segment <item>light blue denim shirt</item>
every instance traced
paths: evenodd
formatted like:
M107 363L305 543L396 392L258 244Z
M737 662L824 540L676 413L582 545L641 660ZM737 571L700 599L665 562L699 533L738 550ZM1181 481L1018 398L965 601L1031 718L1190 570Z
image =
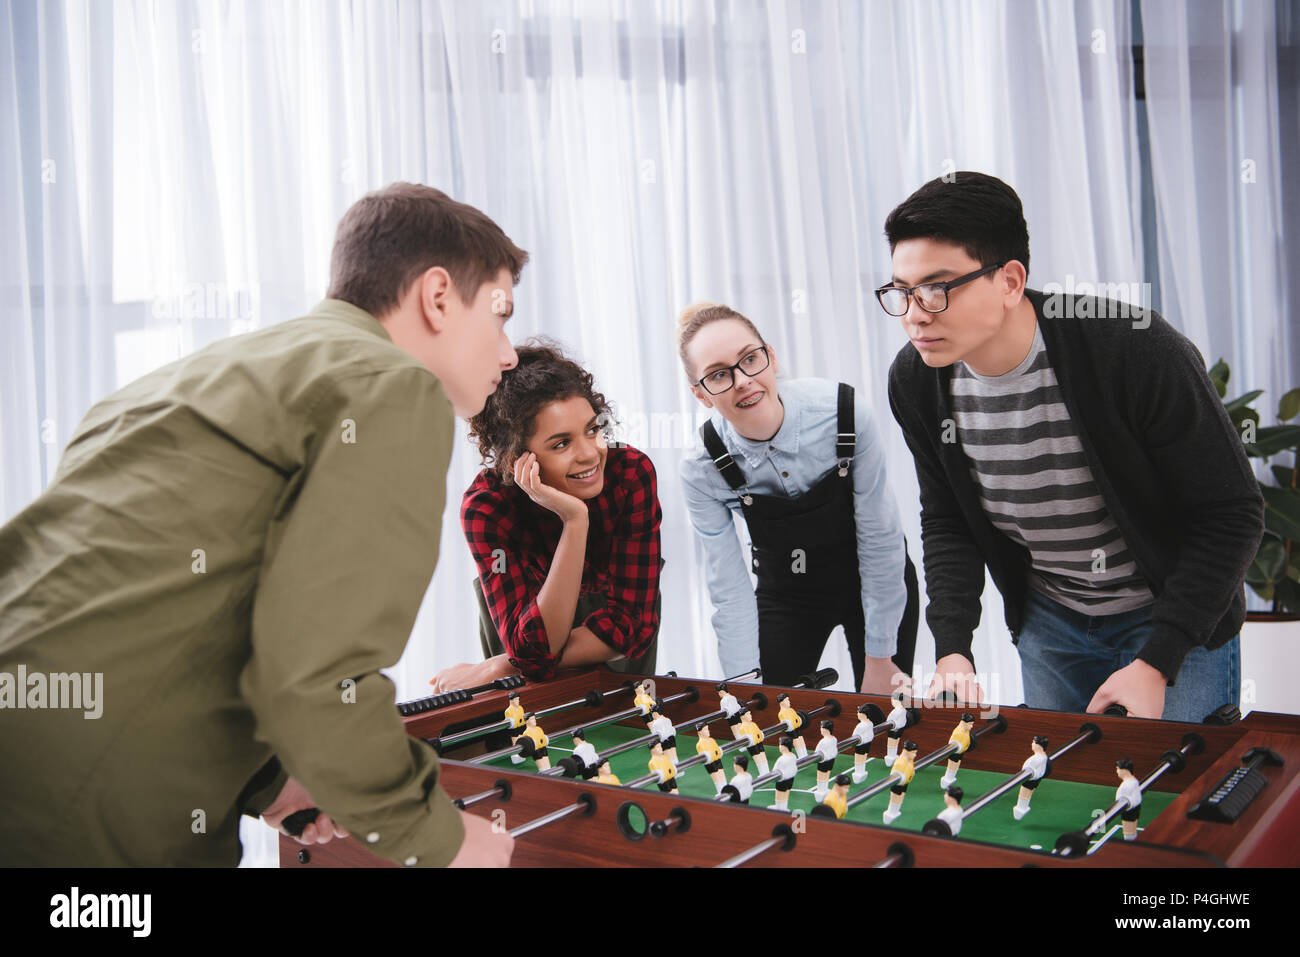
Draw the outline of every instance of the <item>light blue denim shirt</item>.
M725 675L739 674L759 664L757 605L746 556L735 530L732 514L740 511L737 492L732 490L715 467L697 434L696 445L679 467L690 520L705 549L707 586L715 609L712 621L718 641L720 659ZM888 483L883 449L870 408L859 389L854 391L856 442L852 478L867 656L888 657L896 652L897 634L906 603L903 534L894 497ZM778 380L778 391L786 412L781 428L770 441L753 441L743 437L715 411L710 419L743 472L752 493L795 498L810 491L835 465L838 383L823 378Z

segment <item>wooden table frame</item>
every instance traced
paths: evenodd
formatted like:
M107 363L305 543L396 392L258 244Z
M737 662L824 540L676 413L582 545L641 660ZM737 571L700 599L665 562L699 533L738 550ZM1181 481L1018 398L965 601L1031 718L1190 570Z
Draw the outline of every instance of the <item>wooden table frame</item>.
M510 801L484 800L469 810L512 828L574 802L582 792L595 798L596 811L589 818L577 814L518 838L513 866L713 866L771 837L778 824L792 826L797 833L791 851L770 850L745 866L871 866L887 859L902 844L915 867L1013 866L1141 868L1145 867L1296 866L1300 838L1300 717L1256 711L1226 727L1009 708L978 710L976 728L995 713L1006 719L1005 732L983 734L968 763L975 769L1013 774L1020 770L1034 734L1047 734L1054 748L1075 737L1086 722L1096 725L1103 735L1099 743L1078 745L1060 763L1058 775L1070 780L1115 787L1115 759L1129 756L1140 778L1156 766L1166 751L1180 748L1189 732L1202 736L1206 747L1180 773L1167 773L1155 788L1182 793L1163 813L1147 823L1138 842L1109 841L1097 854L1073 859L977 841L934 837L875 824L797 816L683 795L666 795L653 788L636 790L465 762L485 750L483 739L444 751L440 783L452 798L485 791L504 778L512 784ZM612 693L597 707L582 706L545 718L547 732L589 722L631 707L630 677L601 669L519 689L525 707L534 712L579 699L593 689ZM1186 810L1241 761L1241 756L1252 747L1270 747L1285 764L1262 769L1270 782L1240 820L1230 825L1189 820ZM281 836L281 867L379 867L398 866L375 856L353 838L307 848ZM469 719L501 716L507 693L493 691L466 703L404 718L407 733L432 739ZM837 738L852 735L858 705L870 700L887 713L892 705L886 697L825 690L790 689L793 707L810 712L834 698L843 709L834 720ZM677 724L717 709L716 681L655 676L656 694L662 698L696 689L699 701L668 704L666 714ZM615 826L619 806L633 800L652 821L670 818L675 808L684 808L692 820L689 831L632 841ZM919 723L906 730L924 755L944 746L963 708L921 707ZM734 682L731 690L743 700L761 691L767 707L755 709L755 720L766 728L776 723L776 693L786 689ZM720 720L714 731L729 739ZM643 728L639 718L621 722Z

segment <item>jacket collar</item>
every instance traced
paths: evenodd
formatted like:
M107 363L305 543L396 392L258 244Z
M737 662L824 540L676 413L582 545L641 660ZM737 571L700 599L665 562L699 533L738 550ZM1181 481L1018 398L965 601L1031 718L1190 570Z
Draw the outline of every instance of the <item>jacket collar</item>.
M327 298L318 303L308 314L307 318L322 318L342 322L361 331L366 332L389 341L391 338L384 327L373 315L346 301Z

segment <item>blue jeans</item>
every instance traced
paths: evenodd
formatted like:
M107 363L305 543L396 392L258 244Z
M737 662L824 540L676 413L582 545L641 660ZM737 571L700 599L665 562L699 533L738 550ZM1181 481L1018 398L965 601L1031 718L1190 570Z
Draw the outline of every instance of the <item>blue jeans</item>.
M1151 607L1108 616L1087 616L1057 603L1031 588L1027 593L1023 624L1018 641L1025 701L1032 708L1082 713L1098 688L1114 672L1131 663L1149 638ZM1166 687L1163 719L1198 723L1227 702L1238 706L1241 686L1239 634L1217 649L1193 648L1186 657L1173 687Z

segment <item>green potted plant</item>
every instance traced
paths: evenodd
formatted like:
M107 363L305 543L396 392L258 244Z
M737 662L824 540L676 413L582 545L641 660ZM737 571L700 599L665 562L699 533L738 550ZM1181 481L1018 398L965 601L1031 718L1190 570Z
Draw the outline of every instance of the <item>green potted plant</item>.
M1248 457L1269 461L1274 484L1260 481L1265 504L1265 532L1258 551L1246 575L1246 583L1262 598L1272 603L1271 611L1247 613L1250 621L1300 621L1300 425L1286 424L1300 413L1300 387L1283 394L1278 406L1276 425L1261 426L1259 413L1251 406L1264 390L1253 390L1225 403L1225 407L1243 441ZM1226 396L1230 370L1221 358L1208 372L1221 398Z

